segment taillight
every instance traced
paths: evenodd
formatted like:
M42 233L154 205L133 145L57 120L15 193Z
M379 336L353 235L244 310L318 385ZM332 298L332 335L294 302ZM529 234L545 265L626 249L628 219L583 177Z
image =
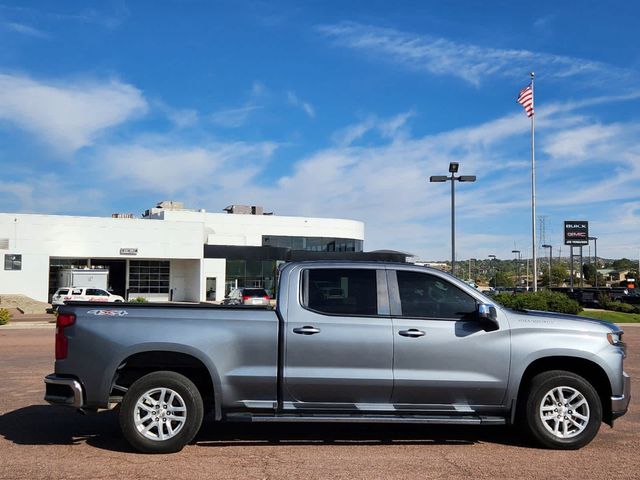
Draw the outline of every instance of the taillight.
M76 318L74 314L58 314L56 322L55 347L55 356L56 360L61 360L66 358L68 353L68 341L64 331L65 327L75 324Z
M245 302L246 302L252 297L248 296L243 296L242 298L244 303Z
M267 295L265 295L264 298L264 300L269 301L270 299L271 298Z

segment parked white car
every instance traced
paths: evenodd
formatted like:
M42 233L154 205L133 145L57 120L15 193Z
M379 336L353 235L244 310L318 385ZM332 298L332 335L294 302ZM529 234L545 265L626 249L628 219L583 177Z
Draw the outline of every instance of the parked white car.
M107 302L124 302L124 298L118 295L112 294L105 290L92 287L65 287L57 290L52 297L52 305L57 306L62 305L67 301L84 301Z

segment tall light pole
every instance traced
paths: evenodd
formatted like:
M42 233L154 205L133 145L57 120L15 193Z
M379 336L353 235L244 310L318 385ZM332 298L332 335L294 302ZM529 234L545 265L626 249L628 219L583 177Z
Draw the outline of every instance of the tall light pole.
M516 255L517 277L517 285L520 284L520 269L521 255L521 251L519 250L512 250L512 254L513 252L515 257Z
M548 269L549 279L548 281L550 289L552 286L552 276L551 271L552 271L551 267L552 257L552 245L547 244L543 244L542 247L544 248L548 248L549 250L549 260Z
M493 268L492 267L493 273L494 285L494 289L497 289L497 281L495 268L494 261L496 259L496 255L491 254L487 256L490 258L490 263Z
M595 266L596 271L595 274L595 288L598 289L598 266L597 245L597 237L588 237L588 240L593 240L594 242L594 246Z
M451 181L451 271L452 275L455 275L455 181L466 182L476 182L476 176L458 176L454 175L458 172L459 166L459 162L451 162L449 165L450 176L430 176L430 182L442 182Z

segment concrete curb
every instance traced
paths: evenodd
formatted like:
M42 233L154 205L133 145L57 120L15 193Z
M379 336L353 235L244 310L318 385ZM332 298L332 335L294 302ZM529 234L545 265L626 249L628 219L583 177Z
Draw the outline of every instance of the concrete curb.
M28 322L22 321L24 322L11 322L6 325L0 326L0 333L4 330L30 329L46 328L55 329L56 325L55 323L43 322Z

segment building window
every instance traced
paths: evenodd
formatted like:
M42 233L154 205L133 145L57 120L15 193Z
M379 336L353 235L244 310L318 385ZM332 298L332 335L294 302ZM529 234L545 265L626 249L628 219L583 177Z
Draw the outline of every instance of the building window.
M157 293L169 293L170 265L170 261L130 261L129 280L129 293L146 293L150 294Z
M22 270L22 255L18 254L5 254L4 263L4 270Z
M273 297L275 293L277 265L281 261L269 260L226 260L226 271L225 294L236 288L262 288L266 289L269 295Z
M363 240L328 237L307 237L285 236L276 236L270 235L262 237L262 245L275 247L288 248L295 250L327 252L363 252Z

